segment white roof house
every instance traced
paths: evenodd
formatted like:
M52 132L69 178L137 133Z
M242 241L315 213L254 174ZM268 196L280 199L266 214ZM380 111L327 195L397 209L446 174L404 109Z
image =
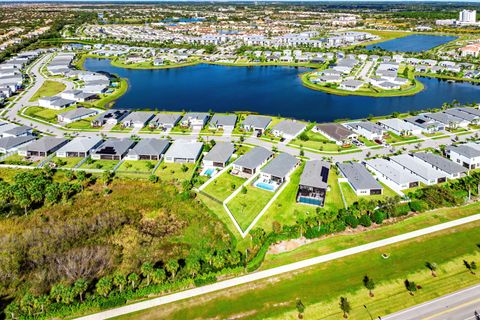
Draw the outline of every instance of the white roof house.
M203 147L203 143L194 141L179 140L175 140L171 146L165 154L165 162L170 163L195 163L199 157L201 153Z
M306 125L304 123L295 121L293 120L284 120L272 127L271 131L273 135L278 137L282 137L288 140L294 139L295 138L306 129Z
M446 175L432 168L420 160L412 156L405 154L402 154L390 157L390 160L394 162L401 167L406 170L419 177L420 181L428 185L445 182L447 178Z
M379 120L378 123L384 128L388 131L390 131L398 135L415 135L420 134L422 130L418 127L412 124L401 119L395 118L391 118L393 119L389 119Z
M398 191L410 188L417 187L419 184L419 178L408 171L399 167L394 165L394 162L379 158L378 158L365 161L365 164L368 169L374 173L378 180L382 182L394 190Z
M460 177L467 172L466 168L459 164L436 154L424 152L415 152L412 156L428 165L432 168L446 175L448 179L455 179Z
M152 112L135 111L130 113L124 118L121 121L121 125L124 127L143 128L154 116L153 112Z
M62 123L70 123L91 117L97 114L98 110L81 107L71 110L62 113L57 116L57 118L58 122Z

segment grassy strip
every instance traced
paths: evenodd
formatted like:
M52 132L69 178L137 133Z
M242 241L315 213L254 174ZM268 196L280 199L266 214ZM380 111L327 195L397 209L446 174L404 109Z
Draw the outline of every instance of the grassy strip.
M50 80L46 80L29 101L32 102L36 101L40 98L45 96L50 97L50 96L54 96L65 90L66 86L65 84L57 81Z
M369 317L362 305L368 304L368 308L375 318L437 297L470 285L480 282L480 278L467 272L462 262L463 259L478 260L480 256L475 244L480 241L479 222L469 224L411 240L332 261L309 268L244 285L180 302L121 317L122 319L195 318L236 318L241 316L258 319L292 319L296 316L295 303L296 299L301 299L306 306L306 319L323 318L338 319L342 316L337 303L340 295L346 295L350 300L352 307L351 315L353 319L365 319ZM374 298L369 297L367 290L363 288L362 279L367 273L377 284ZM413 296L409 295L402 281L407 278L423 287ZM432 277L425 265L425 260L438 263L438 277ZM384 253L389 253L390 257L386 260L380 256Z

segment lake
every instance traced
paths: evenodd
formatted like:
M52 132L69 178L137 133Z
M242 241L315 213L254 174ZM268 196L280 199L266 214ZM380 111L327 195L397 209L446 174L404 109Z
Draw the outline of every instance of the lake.
M423 52L457 39L457 37L451 36L439 36L431 35L416 34L394 39L382 42L367 46L366 48L370 50L377 48L380 48L389 51L396 52Z
M109 60L88 58L84 66L89 71L105 71L128 79L130 89L115 103L115 108L164 110L173 111L213 111L217 112L248 111L271 115L280 115L299 119L323 122L347 118L354 119L363 118L369 115L385 115L394 112L403 112L428 108L439 107L445 102L456 100L465 103L480 101L480 87L469 83L451 83L434 79L420 78L427 89L413 96L380 98L353 96L339 96L309 89L303 86L298 76L309 69L276 66L258 67L232 67L203 64L187 67L167 69L145 70L126 69L112 66Z

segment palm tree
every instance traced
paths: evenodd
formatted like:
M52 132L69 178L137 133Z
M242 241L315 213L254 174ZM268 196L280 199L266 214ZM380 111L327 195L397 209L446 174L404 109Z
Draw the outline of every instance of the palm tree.
M141 269L142 276L146 278L147 284L146 284L147 286L150 285L151 276L154 270L152 263L146 262L142 264Z
M435 277L437 276L436 272L437 268L437 264L434 262L426 262L425 265L431 272L432 276Z
M415 291L417 290L417 286L416 286L415 282L411 281L410 282L407 278L404 282L406 288L409 293L409 294L413 296Z
M374 296L373 291L375 287L375 283L374 283L373 279L369 278L366 274L363 279L363 283L365 287L365 288L369 290L369 296L372 297Z
M108 277L103 277L99 279L99 280L96 284L96 292L101 295L105 297L107 297L110 292L111 292L112 288L112 282L110 278Z
M164 282L166 278L166 274L164 270L160 268L156 268L158 269L155 269L152 275L152 282L155 284L160 284Z
M298 312L298 318L301 319L303 318L303 314L305 310L305 306L304 305L300 299L297 299L296 302L296 308Z
M134 273L129 274L127 279L130 284L133 290L134 289L135 289L140 279L139 275L133 272Z
M88 287L88 282L84 279L79 279L74 283L73 287L73 291L74 295L79 297L80 301L83 302L83 294L87 291Z
M121 273L115 273L113 277L113 284L117 287L120 292L123 292L123 288L127 285L127 279L125 275Z
M168 263L165 264L165 268L171 275L172 279L174 279L179 266L178 261L173 259L170 260L166 262Z
M341 310L342 310L343 314L343 316L345 319L348 318L349 313L351 310L351 308L350 303L349 303L347 298L345 297L340 297L340 301L339 305Z

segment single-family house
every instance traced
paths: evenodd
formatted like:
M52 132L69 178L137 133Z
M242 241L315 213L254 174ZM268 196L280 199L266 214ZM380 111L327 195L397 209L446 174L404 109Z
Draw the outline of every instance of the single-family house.
M97 114L98 110L81 107L71 110L67 111L57 115L57 119L59 123L70 123L91 117Z
M461 144L459 145L452 145L445 147L445 151L448 158L457 163L463 166L468 169L475 169L479 167L480 163L480 149L466 144Z
M181 140L175 140L171 146L165 154L164 161L167 163L195 163L198 159L200 155L203 148L203 143L201 142Z
M349 129L337 123L328 123L326 124L320 124L316 126L312 130L313 132L317 132L323 135L330 140L334 141L338 145L345 145L350 144L352 140L358 137L356 133Z
M93 93L82 91L84 90L73 89L71 90L66 90L60 93L60 97L64 99L71 100L77 102L84 102L95 98L97 95Z
M207 113L189 113L185 114L181 121L181 125L184 127L188 127L192 129L196 129L199 130L203 128L206 124L209 118L209 114Z
M31 135L28 136L10 137L8 137L0 138L0 153L5 153L14 152L18 150L18 148L24 146L29 143L35 140L35 137Z
M121 125L122 127L131 128L143 128L154 116L153 112L136 111L130 113L124 118L121 121Z
M304 169L302 173L296 198L298 203L314 205L322 207L324 206L325 199L328 187L328 180L330 169L330 163L319 160L311 160L306 162Z
M356 133L359 135L364 137L369 140L382 140L383 138L384 132L384 128L379 125L378 124L367 121L362 121L358 122L355 122L347 123L344 125L350 128Z
M232 156L234 152L234 145L229 142L217 142L212 148L204 157L202 162L204 167L217 167L224 168Z
M432 119L433 118L428 118L423 115L417 115L419 116L414 116L406 118L405 117L405 121L410 123L414 125L420 129L423 133L433 133L444 130L445 129L445 125L439 122Z
M131 149L129 151L126 157L126 160L160 160L162 156L166 151L170 144L169 140L163 139L146 138L141 140Z
M259 135L263 134L272 120L272 118L263 116L253 115L248 115L242 123L241 126L244 130L249 131L253 131L258 135Z
M467 172L466 168L459 164L436 154L424 152L413 152L413 157L423 162L428 165L432 168L446 175L447 179L454 179L459 178Z
M339 88L344 90L351 91L356 91L360 89L363 86L364 82L359 80L351 79L347 80L346 80L341 83L340 82Z
M18 154L27 157L32 156L41 157L45 157L55 152L63 146L68 143L69 139L45 136L41 138L32 142L25 146L18 149Z
M101 145L103 141L100 137L76 137L73 139L57 151L56 152L56 156L61 158L70 157L84 157L88 156L91 152L93 150Z
M306 125L304 123L295 121L296 120L283 120L272 127L271 131L273 135L277 137L281 137L288 140L291 140L295 138L306 129Z
M38 103L40 107L46 107L44 108L59 110L70 106L75 103L75 100L65 99L60 96L53 96L51 97L42 97L38 99Z
M402 136L407 136L420 134L422 130L419 127L412 124L401 119L396 118L380 120L379 119L378 124L384 128L385 130L393 132L395 134Z
M209 125L210 129L220 129L226 131L230 131L230 132L234 130L237 120L237 116L235 115L219 115L215 114L211 119Z
M438 112L434 113L425 113L424 116L428 118L438 122L444 125L445 128L454 129L460 128L464 128L468 127L469 122L461 118L459 118L450 114L442 112Z
M464 112L462 108L451 108L445 110L444 113L454 117L459 118L468 123L470 123L475 124L479 122L480 116L468 112Z
M257 146L233 162L233 170L230 172L235 175L240 175L251 176L257 173L260 168L265 164L272 158L274 154L270 151L263 147Z
M117 109L113 110L113 109L105 112L97 116L91 123L92 127L100 127L106 124L116 125L116 124L129 114L129 110L119 110Z
M367 169L362 164L355 162L345 162L343 163L336 163L337 167L343 176L349 184L357 196L374 195L379 195L383 193L383 188Z
M128 152L130 148L136 143L130 139L126 138L118 139L111 138L104 142L91 153L91 158L97 160L120 160L124 158Z
M17 125L12 123L8 123L0 127L0 137L15 137L32 135L34 130L30 127L22 125Z
M287 153L281 153L267 164L260 170L260 179L268 181L272 181L279 185L286 181L286 180L293 170L299 165L300 161L295 157Z
M181 115L176 113L158 113L149 123L149 127L152 128L157 128L164 129L164 130L173 128L180 121L181 117Z
M384 159L380 158L365 160L365 165L368 169L374 173L377 179L385 184L391 188L398 191L419 186L419 178L408 171L398 166L394 166L394 162Z
M420 160L414 157L407 154L402 154L390 157L390 160L394 162L399 166L413 174L417 176L421 182L427 185L431 185L439 183L445 182L447 179L446 175L432 168Z

